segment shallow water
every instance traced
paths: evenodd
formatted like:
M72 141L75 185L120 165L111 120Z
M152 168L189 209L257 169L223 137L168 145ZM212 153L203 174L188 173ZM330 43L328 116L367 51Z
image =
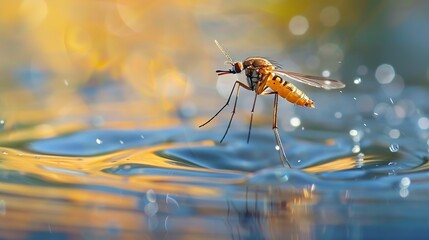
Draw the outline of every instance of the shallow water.
M371 112L360 112L358 101L365 96L348 92L333 92L331 96L313 94L320 106L312 112L301 109L295 109L302 123L299 127L280 131L284 146L293 169L282 168L275 147L275 141L269 122L262 120L253 129L250 143L246 144L247 130L245 115L238 115L224 143L218 143L227 123L228 113L206 128L196 128L206 118L178 121L180 124L161 124L162 120L155 120L157 128L145 121L133 125L130 121L91 118L84 124L73 125L76 121L58 121L48 126L43 123L4 129L1 136L0 211L2 238L49 239L127 239L158 238L191 239L277 239L285 237L292 239L324 238L331 239L405 238L411 234L422 237L429 232L428 200L429 188L427 129L421 129L417 123L426 110L425 102L419 100L426 91L411 88L393 102L378 92L373 98L385 103L378 114ZM391 113L400 102L413 103L414 110L404 109L407 113L403 118ZM343 103L331 109L334 100ZM176 122L168 118L167 123Z

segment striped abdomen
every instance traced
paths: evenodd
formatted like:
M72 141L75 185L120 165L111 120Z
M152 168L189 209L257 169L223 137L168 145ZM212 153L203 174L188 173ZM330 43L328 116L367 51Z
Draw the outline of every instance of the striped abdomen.
M312 100L293 84L272 73L268 76L266 83L264 84L269 87L279 95L284 98L288 101L297 105L302 106L314 108L314 105Z

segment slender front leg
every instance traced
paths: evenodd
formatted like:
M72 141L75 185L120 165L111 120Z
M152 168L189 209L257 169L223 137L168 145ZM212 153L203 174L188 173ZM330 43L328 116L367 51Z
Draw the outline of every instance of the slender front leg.
M234 114L235 114L236 108L237 103L239 94L240 86L240 84L237 89L236 95L233 108L231 116L225 132L221 140L220 139L220 143L222 143L227 134L228 131L232 122Z
M273 116L273 127L272 125L273 130L276 140L277 144L276 149L278 151L280 159L284 167L289 166L287 167L292 168L287 158L281 141L280 136L278 132L277 123L277 118L278 98L278 94L276 93L274 93L274 97Z
M213 120L225 107L229 105L229 102L234 91L235 87L237 84L242 87L246 89L251 91L252 89L244 84L238 81L237 80L234 84L232 89L230 93L227 101L225 105L212 117L207 121L199 126L199 127L203 127L204 126Z

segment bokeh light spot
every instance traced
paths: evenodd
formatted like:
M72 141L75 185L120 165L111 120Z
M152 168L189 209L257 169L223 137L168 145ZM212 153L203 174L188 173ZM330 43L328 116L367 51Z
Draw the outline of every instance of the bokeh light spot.
M295 16L289 21L289 28L290 32L294 35L302 35L306 33L309 27L309 23L306 17L299 15Z
M391 83L395 76L395 72L394 67L388 64L383 64L379 66L378 66L375 73L375 76L377 80L380 84L386 84Z

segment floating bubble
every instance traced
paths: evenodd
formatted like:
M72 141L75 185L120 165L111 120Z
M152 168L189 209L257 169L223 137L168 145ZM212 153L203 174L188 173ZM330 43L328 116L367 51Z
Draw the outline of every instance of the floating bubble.
M397 144L392 144L389 146L389 150L392 152L398 152L399 148L399 145Z
M401 188L399 191L399 195L403 198L404 198L408 197L409 193L409 190L406 188Z
M278 152L280 149L281 148L277 145L276 144L275 148Z
M325 70L323 71L322 72L322 76L325 77L330 77L331 74L329 70ZM326 83L330 83L328 80Z
M377 80L380 84L386 84L391 83L395 76L395 72L394 67L388 64L383 64L379 66L378 66L375 73L375 76Z
M306 33L309 27L309 23L306 17L299 15L293 17L292 18L289 22L289 28L290 32L294 35L302 35Z
M297 117L293 117L290 119L290 123L293 127L297 127L301 125L301 120Z
M408 188L410 186L411 182L410 178L408 177L403 177L400 182L400 187L403 188Z
M391 129L389 132L389 136L393 139L398 139L400 136L400 131L397 129Z
M97 138L96 141L97 144L102 144L103 142L101 139Z
M356 84L356 85L360 84L362 80L361 79L359 76L358 78L354 79L354 84Z
M5 121L4 120L0 120L0 124L3 125L5 124Z
M124 141L120 140L120 142L119 140L120 144L124 144Z
M422 117L418 119L418 122L417 122L420 129L425 130L429 128L429 119L425 117Z
M356 136L358 135L358 131L354 129L353 129L349 131L350 136L353 136L351 137Z

